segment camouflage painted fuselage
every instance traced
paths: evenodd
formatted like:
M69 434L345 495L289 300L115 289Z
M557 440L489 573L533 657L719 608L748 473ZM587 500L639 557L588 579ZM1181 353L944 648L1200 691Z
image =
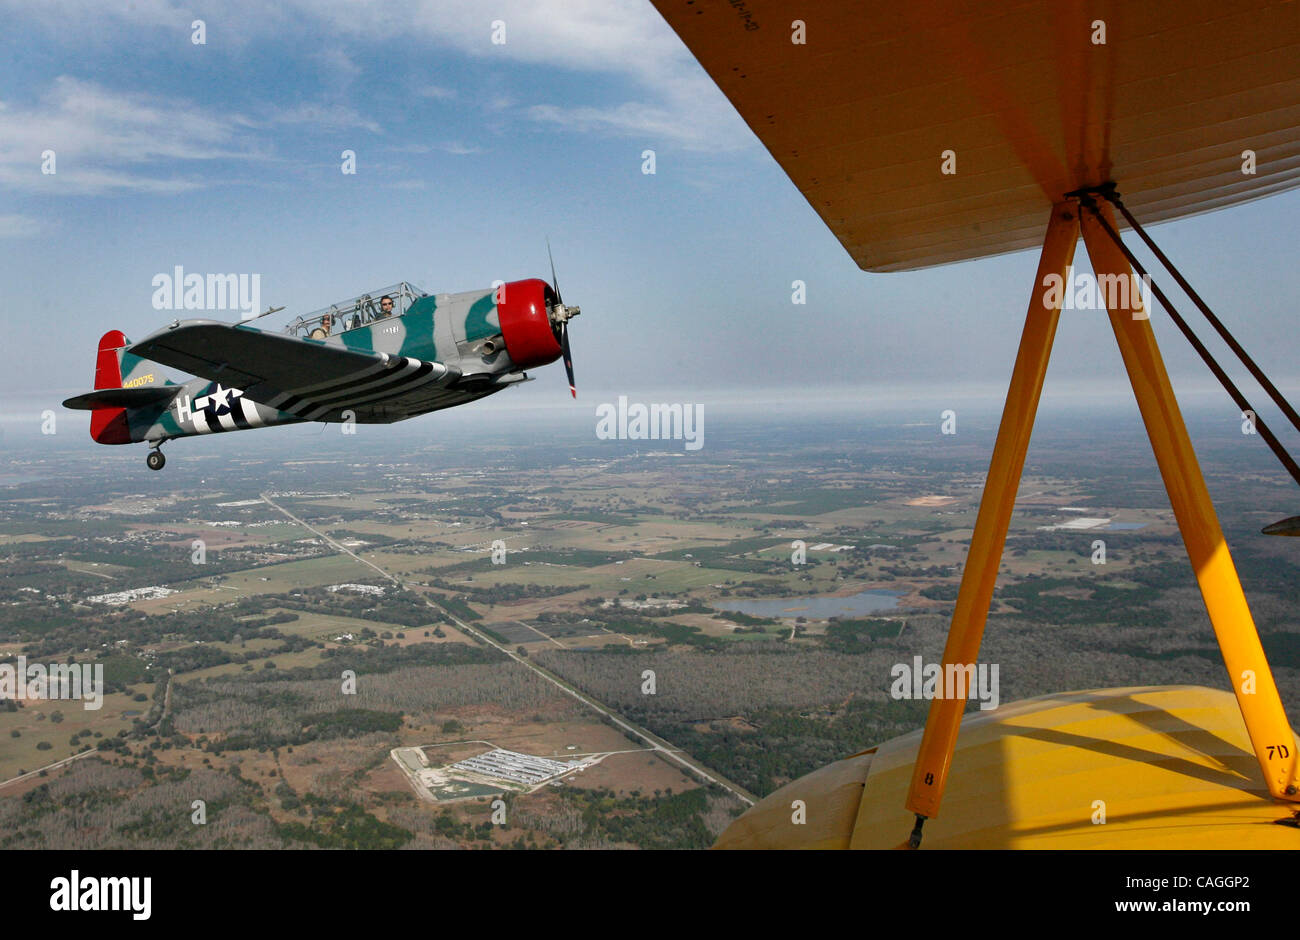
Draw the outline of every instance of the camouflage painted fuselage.
M164 379L156 362L133 354L129 345L119 353L123 388L174 387L174 396L126 411L129 436L119 442L161 442L172 438L309 421L372 423L389 423L482 398L526 379L521 366L511 359L502 331L495 290L481 291L416 297L404 315L386 317L321 339L295 338L290 341L384 356L385 363L335 381L318 382L312 374L293 374L293 363L285 365L290 374L278 376L286 390L256 402L240 387L238 359L231 363L231 380L225 383L199 377L175 386ZM136 345L143 348L167 334L167 327ZM243 323L232 329L264 333ZM283 342L284 334L270 334Z

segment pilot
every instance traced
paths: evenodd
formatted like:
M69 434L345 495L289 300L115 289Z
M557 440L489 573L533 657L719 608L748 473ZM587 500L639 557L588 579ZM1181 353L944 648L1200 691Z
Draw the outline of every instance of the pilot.
M311 331L310 338L315 339L324 339L328 337L332 329L333 320L331 313L325 313L322 317L319 325Z
M393 298L389 295L385 295L381 298L380 305L380 310L378 318L387 318L393 316L394 308L394 303Z

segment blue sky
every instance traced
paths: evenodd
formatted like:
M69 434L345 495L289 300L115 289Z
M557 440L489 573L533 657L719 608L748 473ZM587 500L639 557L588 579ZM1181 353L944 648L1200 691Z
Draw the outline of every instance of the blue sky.
M499 401L584 409L622 394L671 394L688 401L820 398L954 400L1004 390L1037 261L1030 252L916 272L872 276L859 271L653 8L645 2L309 2L211 4L200 9L158 0L140 0L125 10L67 0L22 4L0 0L0 287L9 340L0 347L0 415L10 419L90 387L97 338L112 327L139 339L169 318L150 306L152 277L182 264L189 271L259 273L264 303L288 306L281 318L405 278L435 292L487 287L492 280L547 275L545 236L550 236L566 300L584 307L572 336L581 402L569 404L559 364ZM1300 285L1294 258L1300 194L1293 193L1155 228L1157 238L1288 393L1296 391L1294 304ZM1073 312L1062 323L1048 397L1126 391L1119 357L1101 313ZM1160 314L1155 320L1177 386L1193 392L1213 381ZM807 282L807 305L789 302L794 279ZM41 152L57 152L57 174L41 175ZM357 152L357 174L339 172L344 149ZM206 45L191 43L191 22L206 23ZM656 151L656 174L641 173L644 149ZM506 43L492 44L492 21L506 22Z

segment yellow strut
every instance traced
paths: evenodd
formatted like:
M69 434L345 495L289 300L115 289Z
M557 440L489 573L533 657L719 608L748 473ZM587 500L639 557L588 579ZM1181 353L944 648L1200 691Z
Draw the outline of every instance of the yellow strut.
M1251 741L1272 797L1300 801L1297 791L1297 739L1291 729L1175 397L1146 312L1135 290L1111 292L1108 302L1129 295L1127 305L1118 302L1108 313L1137 401ZM1133 283L1129 262L1088 209L1082 212L1082 233L1098 283ZM1110 205L1103 203L1097 207L1114 231L1118 231Z
M1047 229L1032 295L965 565L943 659L945 676L948 664L972 664L976 662L1060 313L1060 305L1079 235L1078 207L1068 202L1054 205ZM966 699L962 698L934 698L931 705L906 804L907 810L927 818L935 816L943 796ZM1058 277L1054 290L1050 288L1052 274Z

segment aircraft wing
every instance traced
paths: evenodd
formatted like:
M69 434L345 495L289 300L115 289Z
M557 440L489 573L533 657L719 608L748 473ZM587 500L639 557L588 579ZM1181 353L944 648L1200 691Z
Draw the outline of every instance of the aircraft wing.
M654 4L861 268L873 272L912 269L1040 245L1050 206L1072 190L1113 180L1136 217L1150 224L1269 195L1300 183L1300 4L1279 0L1145 0L1139 3L1030 0L976 4L965 0L818 0L817 4L774 0L653 0Z
M194 319L161 329L128 349L133 354L239 390L251 399L311 421L359 405L376 405L429 384L445 385L459 378L459 371L438 363L346 347L264 331L242 325Z

